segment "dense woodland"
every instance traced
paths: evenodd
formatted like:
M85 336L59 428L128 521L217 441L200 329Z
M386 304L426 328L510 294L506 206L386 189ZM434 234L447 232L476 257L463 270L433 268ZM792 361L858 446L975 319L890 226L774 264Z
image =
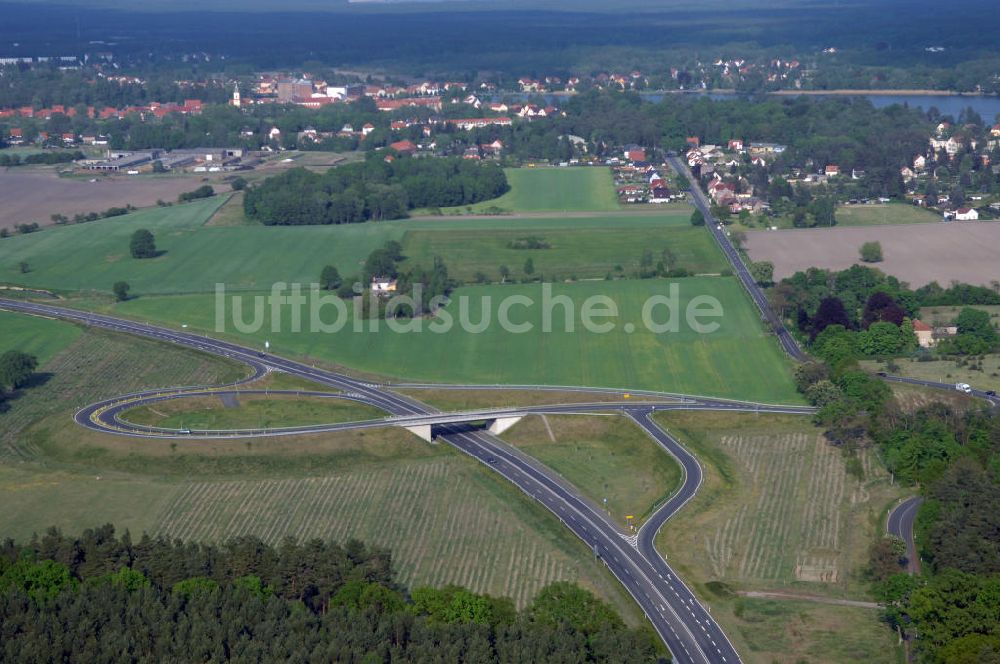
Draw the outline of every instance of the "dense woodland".
M509 599L478 595L458 587L405 589L395 581L390 552L351 541L342 546L315 540L300 544L288 539L275 548L246 536L219 546L146 537L134 542L127 532L118 537L109 525L72 537L53 530L22 545L7 539L0 547L0 661L130 661L376 662L656 662L661 657L651 631L628 629L614 611L575 584L557 583L544 588L529 607L519 613Z
M767 64L772 58L799 59L814 72L807 80L809 86L831 88L935 88L949 90L998 89L995 34L1000 26L991 0L964 0L950 5L943 16L939 2L912 0L901 12L883 2L856 3L851 6L746 2L669 4L631 1L623 8L595 2L495 2L456 7L422 3L420 12L394 6L353 6L345 2L322 3L333 11L296 13L319 6L309 0L226 2L226 10L206 13L194 0L154 4L135 12L97 9L66 11L57 4L10 4L0 34L5 43L18 42L17 55L52 56L110 51L128 68L187 70L187 76L207 71L294 67L317 62L356 68L384 68L415 76L443 75L452 80L471 80L482 70L508 77L583 74L590 72L639 69L664 84L732 86L716 69L699 67L722 56ZM737 85L753 91L777 84L758 75L742 78ZM671 77L670 68L698 74L697 78ZM392 48L371 48L385 41L392 34ZM826 46L837 46L837 53L820 53Z
M458 159L416 159L404 157L388 162L380 157L373 157L362 163L335 168L324 174L317 174L302 168L289 170L247 190L244 207L248 217L267 225L335 224L405 218L409 209L466 205L498 197L509 189L505 174L497 165Z

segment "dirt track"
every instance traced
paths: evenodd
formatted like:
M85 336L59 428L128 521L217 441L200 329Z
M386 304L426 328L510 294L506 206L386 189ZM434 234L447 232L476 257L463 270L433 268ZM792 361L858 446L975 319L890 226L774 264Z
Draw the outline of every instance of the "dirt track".
M935 281L945 287L953 280L989 286L991 281L1000 280L1000 222L937 222L939 223L866 227L851 227L748 232L746 247L754 261L772 261L775 266L775 277L779 279L810 267L840 270L859 262L859 248L866 241L879 241L883 247L884 261L872 265L916 287Z
M157 200L176 201L178 194L196 189L203 184L201 176L183 177L105 176L95 175L96 182L90 182L88 178L61 178L48 169L0 169L0 228L11 228L17 224L35 222L44 225L51 224L50 215L58 213L71 217L77 213L101 212L111 207L131 205L138 207L154 206ZM220 182L211 181L218 192Z

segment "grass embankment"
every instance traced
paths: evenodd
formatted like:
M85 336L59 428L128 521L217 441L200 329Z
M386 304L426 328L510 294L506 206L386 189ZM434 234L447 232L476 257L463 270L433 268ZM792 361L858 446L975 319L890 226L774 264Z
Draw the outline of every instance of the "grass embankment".
M10 350L18 350L35 356L40 364L44 364L74 341L82 331L74 325L50 319L23 315L0 310L0 354ZM5 294L0 290L0 296Z
M594 502L605 507L618 524L640 526L655 506L664 500L680 485L681 469L645 432L629 419L620 415L602 416L552 415L526 417L501 438L555 470Z
M745 414L662 412L655 417L699 457L706 479L696 498L665 527L656 543L686 579L696 580L695 586L747 662L837 661L897 662L893 634L880 623L875 609L738 597L739 590L769 591L843 599L870 600L862 574L870 542L884 530L885 509L900 495L871 451L860 452L860 476L849 474L843 452L829 445L807 417Z
M404 389L394 390L445 411L470 410L480 408L499 408L557 404L611 402L625 404L638 400L651 401L675 402L675 399L638 396L625 398L621 393L597 393L551 390L523 390L487 389L475 390L422 388L418 389Z

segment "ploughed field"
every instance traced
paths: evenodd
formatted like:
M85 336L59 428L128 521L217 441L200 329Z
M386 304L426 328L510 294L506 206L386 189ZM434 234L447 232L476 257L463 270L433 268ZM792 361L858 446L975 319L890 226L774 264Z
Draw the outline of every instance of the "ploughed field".
M859 250L864 242L879 241L883 247L884 261L872 265L916 287L935 281L944 286L953 281L984 285L1000 278L1000 262L997 251L1000 246L1000 222L953 222L928 224L896 225L873 227L844 227L748 232L746 246L753 261L771 261L775 267L775 277L779 279L810 267L843 270L860 261Z
M70 218L79 213L101 212L112 207L124 207L130 204L138 208L155 206L158 200L174 202L181 193L192 191L203 184L201 177L183 176L104 176L97 174L91 176L59 177L48 168L21 167L16 169L0 169L0 228L13 228L16 224L29 223L50 224L51 214L62 214ZM213 187L218 191L228 191L228 186L212 181Z

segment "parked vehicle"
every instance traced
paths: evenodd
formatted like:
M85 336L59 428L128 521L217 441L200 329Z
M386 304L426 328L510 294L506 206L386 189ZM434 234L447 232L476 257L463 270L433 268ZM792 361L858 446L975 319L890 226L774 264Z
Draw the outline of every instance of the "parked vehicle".
M970 385L966 383L956 383L954 388L958 391L967 394L972 394L972 389Z

